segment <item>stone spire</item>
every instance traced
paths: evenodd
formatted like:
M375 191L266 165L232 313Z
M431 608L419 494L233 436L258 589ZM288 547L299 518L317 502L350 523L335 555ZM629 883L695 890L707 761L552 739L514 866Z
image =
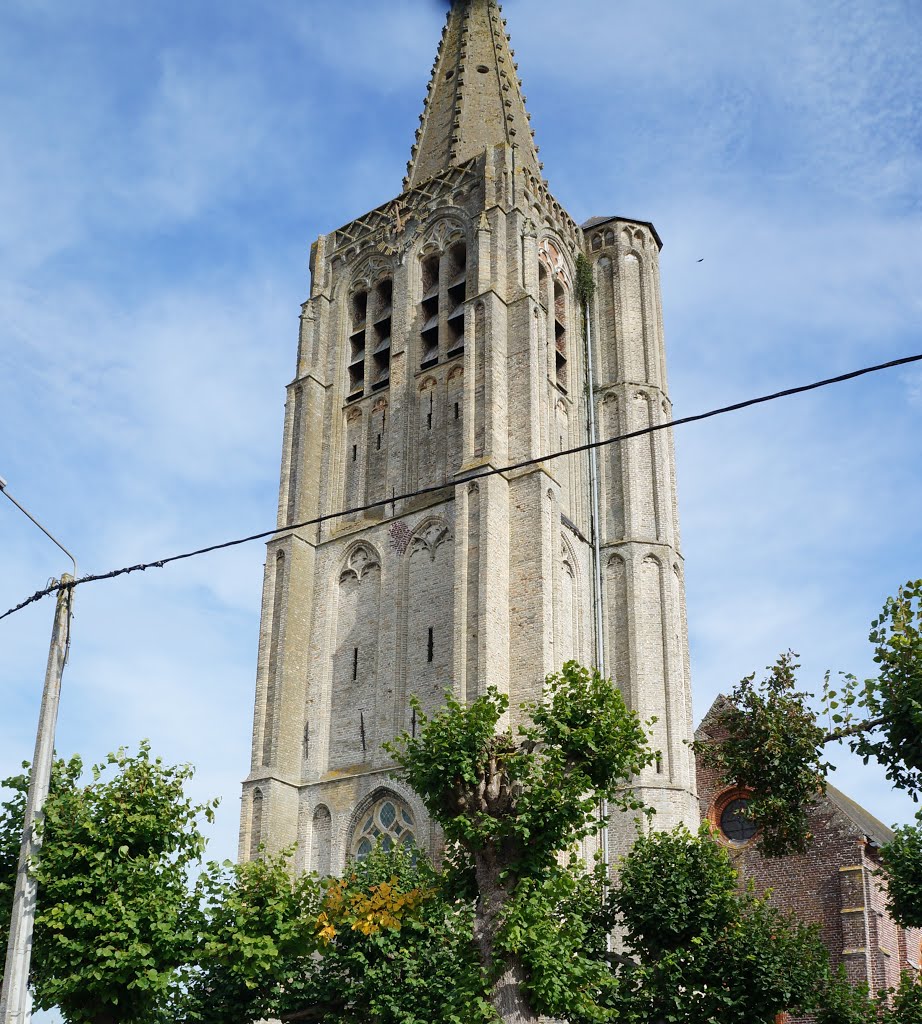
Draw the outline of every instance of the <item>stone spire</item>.
M494 0L455 0L449 12L430 81L424 109L404 184L405 188L412 188L452 166L460 164L501 142L517 146L519 165L526 165L540 178L540 167L522 91L500 8Z

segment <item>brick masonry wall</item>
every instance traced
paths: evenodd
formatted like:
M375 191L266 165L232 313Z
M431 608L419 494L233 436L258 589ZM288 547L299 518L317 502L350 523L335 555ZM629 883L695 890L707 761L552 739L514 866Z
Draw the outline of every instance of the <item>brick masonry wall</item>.
M757 894L769 893L771 903L804 923L817 924L834 968L842 963L853 983L865 982L874 990L898 985L901 970L918 971L920 932L899 928L887 914L885 889L873 873L880 867L876 847L867 840L859 826L827 798L820 799L809 813L810 830L815 835L807 854L768 859L759 853L755 838L744 844L731 843L716 829L717 840L725 846L744 886L751 881ZM717 825L722 804L731 796L712 770L698 762L697 774L702 815ZM790 1018L790 1024L806 1024L812 1017Z

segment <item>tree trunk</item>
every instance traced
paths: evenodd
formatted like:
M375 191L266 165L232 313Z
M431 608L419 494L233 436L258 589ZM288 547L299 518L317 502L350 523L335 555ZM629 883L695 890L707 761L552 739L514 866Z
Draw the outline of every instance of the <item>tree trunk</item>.
M490 993L491 1003L504 1024L538 1024L538 1020L531 1007L524 989L525 969L519 956L505 956L498 962L496 958L495 941L502 922L502 913L514 890L514 881L500 879L503 857L498 857L494 848L488 848L474 852L474 857L478 888L480 896L475 913L474 937L484 972L488 978L495 978Z
M490 1001L502 1021L506 1024L537 1024L538 1019L532 1010L523 987L525 976L524 966L519 957L515 956L507 960L490 993Z

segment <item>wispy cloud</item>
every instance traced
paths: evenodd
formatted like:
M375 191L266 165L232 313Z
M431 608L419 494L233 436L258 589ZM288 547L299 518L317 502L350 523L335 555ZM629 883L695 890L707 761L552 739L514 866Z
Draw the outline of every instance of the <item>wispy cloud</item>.
M104 569L271 527L275 514L284 386L293 374L300 302L306 297L310 240L389 198L398 190L444 15L438 4L205 3L134 6L99 0L80 5L14 0L0 12L0 467L21 498L93 569ZM919 205L922 12L898 0L742 5L728 0L650 5L574 0L565 18L550 0L509 0L505 7L552 189L578 219L604 212L654 219L666 242L661 266L672 393L678 415L919 349L922 212ZM826 668L871 672L866 628L887 593L922 563L919 372L907 370L681 431L677 438L696 708L700 715L715 694L792 646L802 653L804 681L816 681ZM199 764L198 794L224 796L214 854L234 855L239 782L248 765L263 549L256 545L81 590L58 747L93 757L147 735L167 758ZM2 624L0 775L28 756L51 619L47 603ZM0 596L10 605L62 568L57 552L11 507L0 508ZM908 818L879 777L850 765L841 786Z

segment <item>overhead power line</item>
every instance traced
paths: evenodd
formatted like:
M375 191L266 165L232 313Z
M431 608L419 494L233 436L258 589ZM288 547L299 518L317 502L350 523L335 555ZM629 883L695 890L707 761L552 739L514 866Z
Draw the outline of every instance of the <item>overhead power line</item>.
M62 589L71 589L86 583L112 579L124 575L153 568L162 568L168 564L286 533L295 530L383 507L394 503L488 477L513 472L560 458L597 449L660 431L701 421L844 382L873 373L922 361L921 353L888 361L810 383L755 397L700 413L686 416L556 452L546 454L499 467L484 467L462 477L372 502L321 515L307 520L147 562L128 566L102 573L85 575L73 581L53 583L32 595L0 615L1 620Z

